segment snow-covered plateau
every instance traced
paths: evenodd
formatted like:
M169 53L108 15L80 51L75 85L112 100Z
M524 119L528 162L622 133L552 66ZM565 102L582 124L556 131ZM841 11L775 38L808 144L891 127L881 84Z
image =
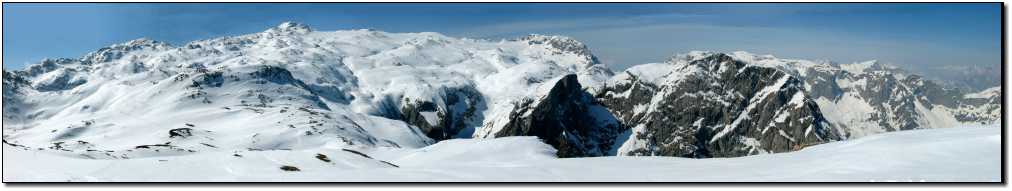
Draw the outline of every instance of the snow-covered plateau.
M794 152L731 158L696 159L675 157L622 157L556 158L554 149L532 137L509 137L490 139L455 139L416 149L372 149L348 151L333 148L263 151L232 151L210 152L181 156L170 156L114 160L94 160L4 145L3 176L5 182L40 181L325 181L478 181L486 182L515 181L547 182L552 181L634 182L651 181L679 182L728 181L816 181L897 182L952 181L997 182L1001 180L1001 140L1000 127L986 126L915 130L872 135L861 138L818 145ZM295 166L300 171L284 171L281 166Z
M371 30L316 31L305 25L287 22L258 33L194 41L179 46L144 38L102 48L78 58L46 59L22 69L3 68L3 181L1000 181L1000 134L1002 87L974 91L942 85L875 60L850 64L780 58L743 52L728 53L696 51L676 55L659 62L634 66L614 73L582 43L569 37L536 35L500 40L455 38L436 33L393 33Z

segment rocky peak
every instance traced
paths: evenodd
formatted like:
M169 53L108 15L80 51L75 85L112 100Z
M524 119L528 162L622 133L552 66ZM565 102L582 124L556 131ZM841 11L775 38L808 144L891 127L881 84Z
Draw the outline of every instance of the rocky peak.
M163 42L150 39L146 38L141 38L133 40L127 42L123 44L121 44L122 46L131 47L144 47L163 46L167 46L168 44Z
M720 58L727 57L731 57L726 54L718 52L706 51L689 51L691 52L680 54L676 54L670 57L666 62L671 63L686 63L701 60L714 60Z
M5 67L2 72L3 72L3 81L4 89L6 90L7 88L16 89L26 85L29 83L25 79L16 73L7 71Z
M21 119L28 114L22 110L23 104L24 93L31 88L30 83L20 75L18 73L7 71L5 67L3 70L2 93L2 99L4 104L3 109L3 115L4 123L15 123L21 120Z
M824 118L815 102L806 95L799 79L776 68L748 65L722 53L697 51L675 56L666 63L631 68L625 73L634 74L656 73L665 75L642 75L638 77L616 76L596 99L618 117L624 127L632 127L618 139L623 140L615 151L617 155L652 155L702 158L711 157L730 157L791 151L810 145L839 139L839 135ZM645 79L654 83L637 83L642 78L666 78L662 81Z
M88 54L81 59L82 63L85 64L99 63L111 61L122 57L131 52L142 50L163 50L171 47L172 46L166 43L145 38L141 38L126 42L126 43L117 44L97 50Z
M290 21L284 22L275 27L269 29L265 31L265 33L278 34L306 34L313 31L309 26L304 24Z
M775 55L764 54L766 55L755 54L750 52L742 51L735 51L730 53L734 57L739 59L752 60L760 61L763 60L776 60L779 59L774 56Z
M872 134L893 131L934 127L949 127L956 126L960 123L977 122L989 122L1000 117L993 106L982 99L976 101L962 98L964 91L947 87L918 75L913 74L888 63L875 60L845 64L839 64L826 61L814 61L776 58L771 56L759 56L743 53L735 53L733 57L749 66L772 67L788 73L802 81L806 95L817 102L821 112L834 127L842 134L842 138L855 138Z
M866 73L885 72L896 74L906 74L907 72L901 70L897 67L893 65L881 62L877 60L871 60L849 64L839 64L838 67L842 70L855 75L861 75Z
M551 89L545 97L560 98L579 98L578 95L582 93L582 89L580 84L576 75L572 74L569 74L562 77L558 82L554 84ZM579 101L578 99L573 101Z
M620 126L616 119L603 107L597 104L589 93L583 91L576 75L570 74L560 78L552 83L548 83L543 86L544 94L538 97L520 100L505 119L495 120L491 123L485 124L486 128L497 129L490 133L491 137L522 136L535 136L557 149L558 157L572 157L603 156L609 154L619 130ZM494 122L506 122L500 124Z
M736 70L745 66L745 64L740 62L735 61L733 57L723 53L707 52L699 51L695 51L688 54L680 54L668 60L668 63L672 63L681 66L694 66L712 72L724 71L729 69Z
M956 109L954 113L957 120L984 124L993 122L1001 119L1002 111L1002 91L1000 86L973 93L962 95L960 105Z
M68 65L79 63L77 59L61 58L52 59L50 58L45 58L41 62L27 66L25 70L21 71L14 71L14 73L20 73L28 77L32 77L55 70Z
M526 41L529 45L537 45L542 44L550 46L555 48L559 50L559 53L565 52L583 56L592 59L595 64L598 63L597 59L592 54L588 47L584 44L572 38L563 36L546 35L534 34L530 34L530 35L523 37L518 40L522 41Z

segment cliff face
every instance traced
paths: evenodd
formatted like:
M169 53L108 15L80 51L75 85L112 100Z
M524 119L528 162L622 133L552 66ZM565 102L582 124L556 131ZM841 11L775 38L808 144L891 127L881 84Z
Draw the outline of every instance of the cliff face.
M1000 104L994 104L984 100L991 95L1000 95L1000 86L980 93L966 94L967 90L956 87L947 87L918 75L912 74L896 67L884 64L874 60L849 64L839 64L828 62L817 62L805 60L782 59L767 55L756 55L743 52L736 52L730 55L735 59L755 65L778 69L795 76L802 81L808 94L818 105L823 114L842 134L844 138L855 138L878 133L915 129L951 127L969 124L991 123L1000 119L1000 115L995 115L1000 108Z
M617 155L653 155L703 158L708 157L730 157L790 151L806 146L840 139L839 134L829 125L817 106L805 93L800 80L777 69L746 65L724 54L710 53L699 53L674 58L668 62L634 67L614 78L597 97L601 102L620 118L624 126L629 127L626 139L616 151Z
M533 98L523 99L517 103L511 112L502 119L497 120L505 123L489 123L484 127L498 130L490 132L486 137L526 136L536 136L557 149L558 157L574 157L603 156L607 155L619 130L619 125L613 116L603 107L597 104L592 96L583 89L577 79L577 75L566 75L554 82L546 84L548 92Z

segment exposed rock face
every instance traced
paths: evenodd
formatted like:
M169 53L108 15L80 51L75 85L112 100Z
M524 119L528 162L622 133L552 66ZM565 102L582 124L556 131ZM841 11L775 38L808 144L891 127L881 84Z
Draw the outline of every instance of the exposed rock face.
M438 95L435 100L412 100L409 98L404 98L403 103L396 118L400 119L418 127L429 137L436 140L442 140L460 137L469 137L473 131L461 131L467 129L470 125L479 124L482 116L478 111L484 109L484 100L480 93L476 91L472 86L460 88L444 88L441 94Z
M756 65L780 69L793 75L804 81L804 85L809 94L818 104L822 112L839 130L845 138L854 138L878 133L912 129L952 127L968 123L989 123L1000 119L1000 103L986 101L988 96L964 96L964 90L942 86L938 83L876 61L870 61L851 64L840 64L802 60L780 59L768 55L762 56L741 52L737 52L731 55L737 60ZM1000 88L994 88L991 94L1000 96Z
M19 75L13 72L9 72L5 69L1 72L3 72L3 94L5 99L12 98L16 98L13 95L18 93L24 89L22 88L30 88L28 81Z
M465 84L453 86L444 86L435 90L435 95L430 97L396 97L388 99L399 99L399 105L397 101L387 101L387 105L397 105L395 110L389 106L383 115L393 119L402 120L418 127L429 137L435 140L442 140L454 138L471 138L476 127L481 125L485 117L482 113L490 106L485 97L473 84ZM574 66L583 66L588 67L579 71L579 75L573 75L572 80L577 80L576 85L579 86L579 81L584 81L590 84L598 84L607 77L612 75L611 71L599 63L597 59L583 43L571 38L558 36L529 35L512 41L523 42L530 46L543 47L551 55L572 55L577 58ZM523 83L540 83L537 78L532 78ZM511 62L516 62L515 58L507 58Z
M592 96L583 90L576 75L569 74L563 77L554 83L549 83L550 90L540 97L521 100L504 120L496 120L506 123L487 123L485 128L497 129L487 136L493 137L522 136L536 136L557 149L558 157L571 157L602 156L607 155L619 130L619 125L613 116L608 113L606 109L595 103Z
M5 68L3 71L3 87L2 91L4 107L3 108L3 120L19 121L25 119L27 116L21 108L26 106L22 98L25 91L33 91L30 86L30 82L25 79L18 74L13 72L8 72Z
M568 53L576 54L593 63L600 63L597 59L584 44L574 39L566 37L557 36L535 35L528 35L518 40L526 42L530 45L547 45L555 49L555 54Z
M577 74L583 88L590 92L596 92L607 79L615 74L599 61L597 57L593 55L589 48L584 44L572 38L560 36L532 35L528 35L518 40L529 43L531 45L547 45L553 53L557 55L566 53L575 55L580 57L579 62L588 64L589 67L577 72Z
M178 128L176 129L171 129L169 132L169 137L172 138L178 137L182 138L186 138L192 136L192 129L190 128Z
M623 141L620 148L616 148L616 155L641 155L674 156L701 158L710 157L730 157L790 151L806 146L840 139L839 135L823 117L818 107L805 93L800 80L782 71L772 68L754 66L736 61L726 54L696 52L677 57L665 63L636 66L613 78L597 97L613 113L628 127L627 134L618 138Z
M946 91L940 86L929 81L925 81L918 76L907 76L895 75L894 71L889 71L880 64L875 63L865 63L868 67L861 72L842 70L819 72L811 72L815 75L827 76L831 75L836 76L830 81L817 81L813 80L809 82L813 90L817 90L827 85L841 87L841 91L834 94L821 95L820 102L828 107L844 107L851 104L859 106L863 104L853 102L863 102L878 112L869 113L867 124L856 121L846 120L847 117L838 115L841 120L836 122L846 131L848 136L861 136L873 133L866 130L877 132L917 129L922 126L937 125L919 123L922 114L920 109L926 106L930 108L933 104L956 106L955 98L959 95L952 91ZM873 127L884 128L884 131L879 131ZM835 72L828 75L827 72ZM831 111L837 113L843 111ZM846 123L849 121L858 123Z
M314 31L309 27L310 26L301 23L291 22L284 22L273 28L268 29L263 33L272 34L286 35L297 34L306 34Z
M1001 112L1002 102L1002 92L1001 87L995 87L975 93L967 94L961 97L961 103L955 113L956 115L956 119L960 121L985 123L988 122L1001 119L1002 111Z

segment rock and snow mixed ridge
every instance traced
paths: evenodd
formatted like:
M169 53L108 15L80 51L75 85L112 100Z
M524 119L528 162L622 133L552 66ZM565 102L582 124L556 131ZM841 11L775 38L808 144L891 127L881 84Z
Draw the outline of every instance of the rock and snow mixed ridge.
M536 136L557 148L559 157L605 156L610 154L609 150L614 145L614 141L620 130L621 126L612 114L603 106L597 103L592 95L585 91L580 84L576 75L569 74L552 80L538 88L541 93L515 102L513 107L503 108L510 112L506 115L493 116L474 136L478 138L489 138L515 136Z
M1001 118L1001 87L995 87L979 93L973 93L960 89L946 87L917 75L907 73L894 66L887 65L874 60L851 64L839 64L823 61L814 61L776 58L770 55L757 55L743 52L729 54L736 59L755 65L776 68L790 73L803 80L809 96L817 102L824 115L842 132L845 137L852 138L885 132L925 128L958 126L969 123L993 123Z
M996 121L1000 118L1001 88L970 94L953 90L873 62L845 65L761 56L742 52L731 53L693 52L662 63L640 65L616 74L599 62L585 45L568 37L532 35L512 40L494 41L447 37L437 33L391 33L369 30L319 32L299 23L286 23L259 33L195 41L179 47L144 38L103 48L78 59L48 59L19 71L3 71L4 143L65 153L78 157L119 159L215 152L266 151L313 149L373 149L378 148L415 149L453 138L492 138L512 136L536 136L557 149L557 156L570 157L620 155L648 155L694 157L728 157L791 151L817 144L883 132Z
M709 157L728 157L797 150L805 146L839 140L839 134L823 117L817 105L805 94L801 80L782 71L772 68L749 65L724 54L704 52L695 52L685 55L680 55L664 63L650 64L635 66L612 79L600 95L601 101L631 129L627 130L625 141L615 152L619 155L678 156L702 158Z

